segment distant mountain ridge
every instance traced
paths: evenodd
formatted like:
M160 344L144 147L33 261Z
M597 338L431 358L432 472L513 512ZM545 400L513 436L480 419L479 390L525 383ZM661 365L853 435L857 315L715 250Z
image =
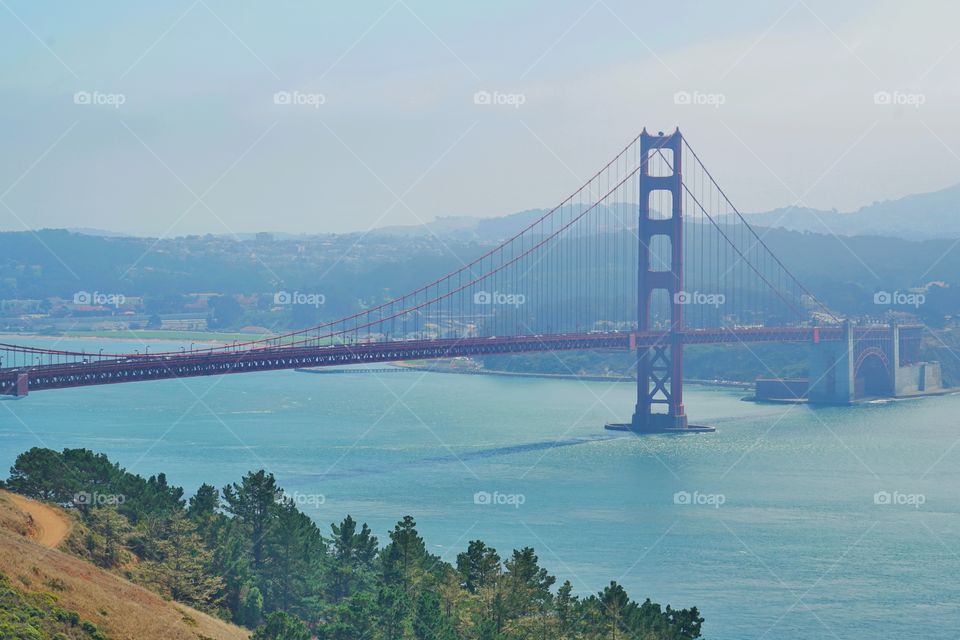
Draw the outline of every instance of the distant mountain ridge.
M745 213L746 220L755 226L841 236L877 236L916 240L960 238L960 183L934 192L911 194L897 199L875 202L852 212L788 206L760 213ZM442 216L423 224L384 226L365 233L357 232L336 234L327 232L302 234L283 232L270 233L273 239L284 240L371 234L412 238L438 237L462 241L497 242L511 237L547 213L550 209L536 208L500 216L487 217L471 216ZM139 235L94 228L77 227L66 230L79 235L107 238L135 238ZM214 236L247 241L257 239L258 233L210 234ZM635 203L618 203L620 207L637 207Z
M763 213L751 214L746 219L755 226L775 227L789 230L847 236L874 235L916 240L941 239L947 237L960 237L960 183L935 192L908 195L898 199L871 203L854 212L847 213L806 208L785 207Z
M511 237L547 213L548 209L532 209L502 216L488 218L467 216L443 216L425 224L389 226L375 229L374 233L387 235L408 236L418 236L433 235L461 240L494 241Z
M874 202L854 212L843 212L802 207L783 207L766 212L745 214L746 220L755 226L842 236L878 236L917 240L941 239L947 237L960 237L960 183L935 192L908 195L898 199ZM384 235L416 236L433 235L458 239L491 242L507 238L518 232L549 210L533 209L507 215L487 218L466 216L439 217L431 223L384 227L374 231Z

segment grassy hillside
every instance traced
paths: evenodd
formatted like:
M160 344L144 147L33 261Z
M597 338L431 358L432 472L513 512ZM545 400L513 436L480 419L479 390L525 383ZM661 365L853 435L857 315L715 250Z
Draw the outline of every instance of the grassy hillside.
M56 605L56 596L49 593L29 593L13 587L7 577L0 572L0 636L6 640L31 640L51 638L58 640L101 640L105 637L92 622L82 619L78 613L64 609Z
M66 638L107 638L111 640L198 640L202 638L221 640L245 640L251 635L248 631L182 605L168 601L149 591L87 562L55 549L50 549L32 540L38 533L32 519L14 504L7 493L0 491L0 566L5 577L0 579L0 621L14 626L0 627L0 638L55 638L57 633L64 633Z

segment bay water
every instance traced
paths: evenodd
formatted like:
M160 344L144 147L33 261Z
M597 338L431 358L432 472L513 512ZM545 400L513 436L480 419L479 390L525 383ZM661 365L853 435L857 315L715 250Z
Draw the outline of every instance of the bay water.
M813 408L801 405L759 405L741 400L745 390L687 386L685 401L692 423L716 425L717 433L679 436L638 436L602 430L605 422L629 420L635 389L628 383L448 374L417 371L317 374L285 371L35 392L23 399L0 399L0 466L5 470L20 452L34 446L91 448L144 477L161 471L190 494L204 481L220 487L264 467L324 530L347 514L370 524L382 541L397 519L413 514L430 551L453 563L470 540L482 539L505 556L515 547L534 546L542 564L584 596L598 591L615 579L633 596L679 607L697 606L706 618L705 637L714 639L913 638L955 637L960 622L960 396L952 395L847 407ZM64 340L57 348L80 348L80 341ZM156 343L151 352L178 346Z

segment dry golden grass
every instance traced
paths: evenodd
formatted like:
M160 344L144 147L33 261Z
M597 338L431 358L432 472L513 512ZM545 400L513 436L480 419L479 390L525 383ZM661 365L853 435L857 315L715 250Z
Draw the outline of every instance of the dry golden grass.
M13 512L18 511L25 515L29 523L27 537L44 546L56 549L69 535L72 525L71 521L63 511L47 504L12 493L2 496L11 504Z
M114 574L105 571L83 560L36 543L28 537L39 534L27 515L17 508L7 495L0 491L0 571L8 576L13 586L28 591L42 591L56 595L59 607L78 612L82 618L92 621L109 638L119 640L195 640L206 638L220 640L247 640L251 632L183 605L165 600L159 596ZM69 523L69 517L64 513L60 513Z
M12 501L12 494L5 491L0 491L0 530L16 533L24 537L34 538L38 533L37 528L28 515L14 505Z

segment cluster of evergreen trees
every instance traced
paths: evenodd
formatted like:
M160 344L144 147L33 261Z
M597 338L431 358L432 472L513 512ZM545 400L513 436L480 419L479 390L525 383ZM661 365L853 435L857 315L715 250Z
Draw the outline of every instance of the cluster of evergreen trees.
M369 528L348 516L325 536L264 470L252 472L219 491L206 483L187 501L181 488L169 486L163 473L146 479L128 472L102 455L83 449L54 450L34 448L18 456L4 487L22 494L77 509L81 520L69 542L71 550L106 568L116 570L172 599L213 612L241 625L257 629L254 640L360 639L383 640L510 640L523 638L677 640L699 637L703 620L696 608L678 610L645 601L637 604L615 581L595 596L575 597L568 581L554 590L556 579L540 566L533 548L517 549L506 559L480 541L472 541L453 566L428 552L411 516L397 523L383 547Z

